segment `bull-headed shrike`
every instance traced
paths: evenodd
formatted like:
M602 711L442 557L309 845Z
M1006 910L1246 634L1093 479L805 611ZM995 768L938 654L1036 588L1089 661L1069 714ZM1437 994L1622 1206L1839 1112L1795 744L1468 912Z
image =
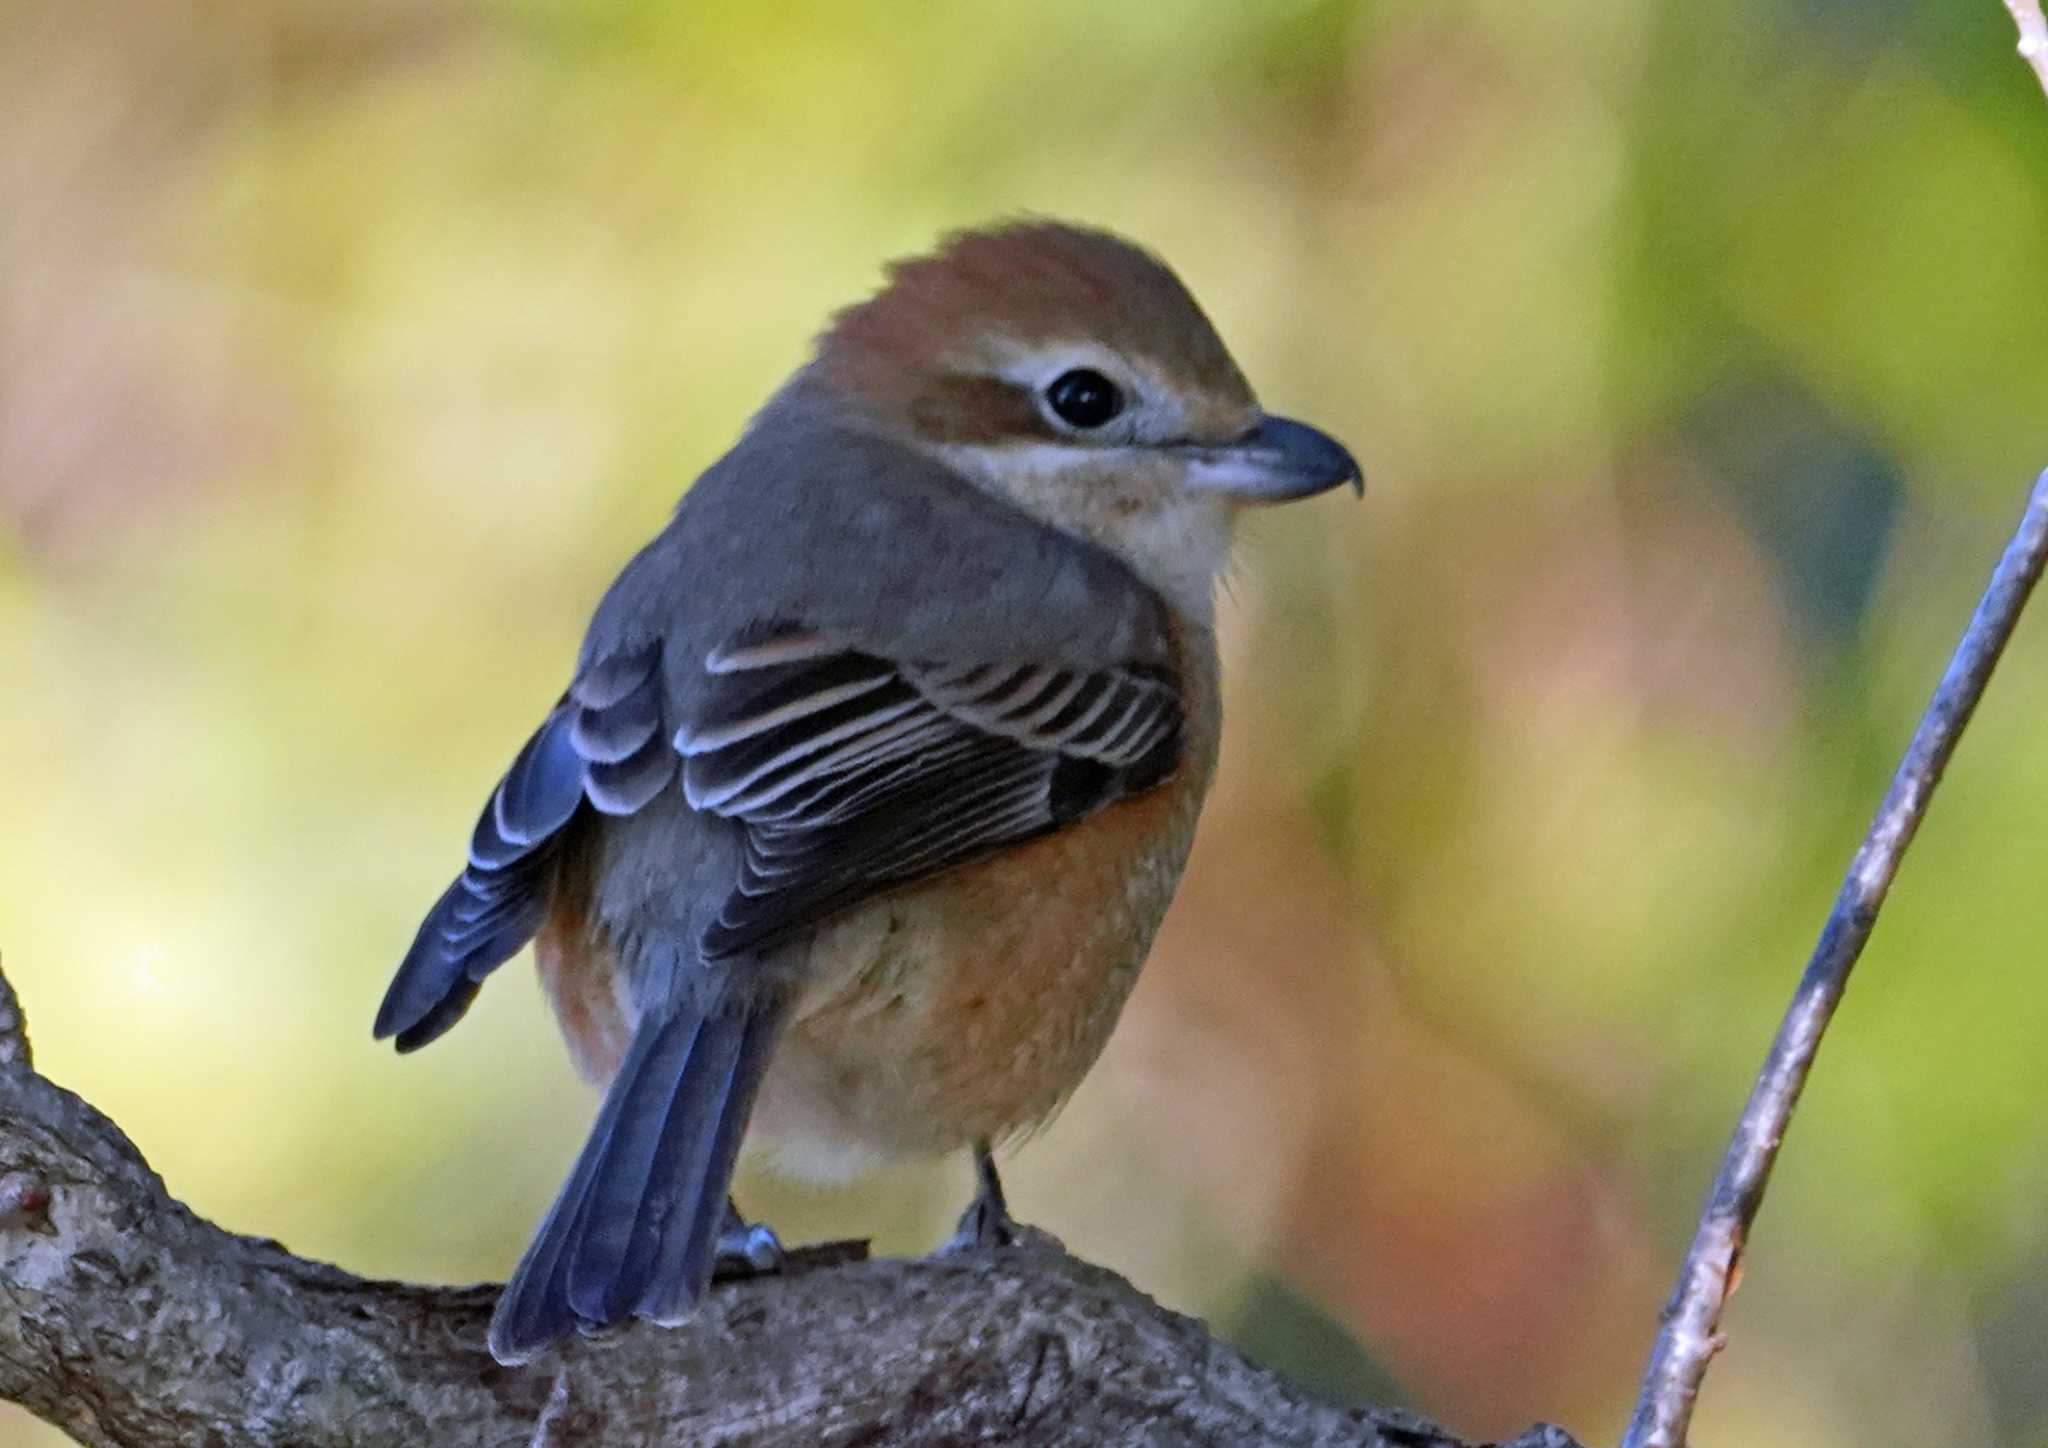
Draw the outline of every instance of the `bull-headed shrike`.
M374 1030L408 1052L452 1027L491 971L530 941L577 1069L605 1092L588 1140L495 1310L490 1349L512 1363L568 1332L636 1316L670 1324L689 1316L718 1266L773 1267L781 1252L771 1233L743 1222L727 1193L743 1137L800 1174L832 1180L889 1158L973 1149L981 1187L961 1226L968 1241L1003 1242L1010 1232L990 1145L1047 1118L1103 1048L1179 880L1215 762L1220 727L1212 600L1238 511L1360 481L1354 459L1325 433L1264 411L1195 299L1159 259L1104 232L1036 221L955 235L931 255L896 265L880 293L836 316L804 364L685 495L662 532L627 565L598 608L567 691L513 761L474 828L466 867L427 916L385 997Z

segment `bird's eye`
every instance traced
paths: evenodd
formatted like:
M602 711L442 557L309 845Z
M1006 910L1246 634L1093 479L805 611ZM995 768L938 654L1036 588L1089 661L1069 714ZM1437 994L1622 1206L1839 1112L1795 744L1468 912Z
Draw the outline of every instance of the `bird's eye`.
M1100 373L1091 369L1077 368L1063 373L1046 388L1045 395L1048 405L1061 420L1078 429L1093 429L1106 424L1123 410L1124 398L1116 385Z

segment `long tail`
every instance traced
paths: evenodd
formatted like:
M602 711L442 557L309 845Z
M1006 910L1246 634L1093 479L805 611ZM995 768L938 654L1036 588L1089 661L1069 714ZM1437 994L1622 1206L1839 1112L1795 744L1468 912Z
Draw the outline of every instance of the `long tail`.
M685 1012L642 1021L576 1164L499 1301L489 1331L490 1350L500 1362L518 1363L580 1325L610 1323L631 1315L672 1323L687 1315L708 1288L735 1158L781 1013L774 1004L736 1004L708 1017Z

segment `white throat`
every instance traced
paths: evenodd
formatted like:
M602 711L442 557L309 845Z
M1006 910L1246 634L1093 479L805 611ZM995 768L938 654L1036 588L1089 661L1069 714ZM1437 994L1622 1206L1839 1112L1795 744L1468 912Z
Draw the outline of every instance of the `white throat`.
M1186 618L1207 627L1213 625L1215 585L1229 562L1233 508L1227 500L1166 484L1140 506L1132 506L1109 488L1071 477L1078 464L1074 448L1045 442L990 446L953 444L933 448L942 459L985 490L1050 526L1097 544L1118 556Z

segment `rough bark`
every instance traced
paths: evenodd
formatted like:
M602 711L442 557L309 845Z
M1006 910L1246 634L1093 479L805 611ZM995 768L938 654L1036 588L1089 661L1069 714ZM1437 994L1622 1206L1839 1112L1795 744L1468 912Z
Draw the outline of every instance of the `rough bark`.
M955 1444L1342 1444L1381 1448L1460 1448L1450 1435L1408 1414L1323 1403L1214 1339L1198 1321L1163 1310L1114 1274L1075 1259L1045 1239L1005 1250L926 1260L868 1260L857 1243L799 1252L783 1276L718 1286L695 1321L673 1330L637 1326L578 1341L516 1369L496 1365L483 1346L495 1287L444 1288L365 1280L205 1222L174 1200L119 1128L89 1105L34 1073L11 993L0 975L0 1398L16 1401L90 1445L160 1448L229 1445L746 1445ZM1571 1448L1565 1434L1541 1428L1516 1441L1525 1448Z

